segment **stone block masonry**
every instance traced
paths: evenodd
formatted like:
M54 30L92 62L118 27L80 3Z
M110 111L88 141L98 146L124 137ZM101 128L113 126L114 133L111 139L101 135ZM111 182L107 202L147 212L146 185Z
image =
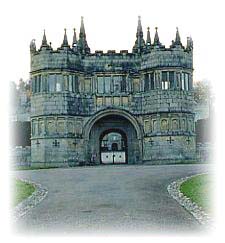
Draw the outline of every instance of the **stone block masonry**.
M157 27L155 33L154 40L151 41L149 28L147 32L147 39L144 41L141 21L139 17L136 35L136 40L131 53L124 50L117 53L111 50L106 53L99 51L92 53L88 45L82 17L80 31L78 40L74 29L73 41L71 47L68 42L66 30L65 30L62 46L55 50L48 44L46 34L44 33L40 49L36 48L35 41L30 44L32 89L31 104L31 164L36 164L58 166L88 164L92 163L97 164L103 163L101 154L106 151L113 154L115 151L119 151L125 159L125 163L137 164L152 161L181 160L194 159L196 155L196 149L194 119L192 87L193 79L193 41L188 37L186 47L182 46L178 29L169 49L161 44Z

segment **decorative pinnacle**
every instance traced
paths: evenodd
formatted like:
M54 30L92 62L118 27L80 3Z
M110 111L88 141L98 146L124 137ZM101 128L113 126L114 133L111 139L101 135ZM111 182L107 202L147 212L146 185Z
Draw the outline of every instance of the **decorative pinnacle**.
M151 28L147 27L147 37L146 44L147 46L151 45L150 31L150 29Z
M40 46L48 46L45 32L45 28L44 31L42 42L42 45Z
M80 38L83 34L84 37L86 37L84 24L84 20L83 22L84 17L82 16L81 15L81 20L80 33Z
M64 28L64 37L63 41L62 46L66 46L65 47L69 46L68 43L66 31L66 28Z
M175 44L178 45L182 45L179 33L178 27L176 27L176 31Z
M137 32L142 32L141 18L141 16L138 16L138 23Z
M76 31L76 30L77 29L73 28L74 33L73 37L73 41L72 45L73 47L77 45Z
M77 46L78 44L78 49L80 52L84 54L85 53L90 53L90 48L89 48L87 43L85 29L83 20L83 16L81 16L81 23L79 37L78 43Z
M154 45L160 45L161 44L159 40L158 31L158 27L155 27L155 32L154 41Z

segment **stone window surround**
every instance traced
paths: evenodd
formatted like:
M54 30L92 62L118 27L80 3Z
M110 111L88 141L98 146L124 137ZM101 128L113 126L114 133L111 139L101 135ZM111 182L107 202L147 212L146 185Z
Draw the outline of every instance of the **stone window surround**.
M188 91L192 89L192 72L189 71L184 69L180 70L174 69L160 69L162 70L158 70L146 72L144 73L143 84L143 92L145 92L156 89L168 90L172 89ZM151 87L150 77L149 79L148 77L149 84L146 84L145 82L146 75L150 75L149 76L149 78L152 73L153 75L153 79L154 87L153 89L149 88ZM170 74L172 72L174 72L174 80L173 85L171 85ZM163 72L167 72L167 80L163 80ZM147 87L150 89L146 90L145 91L145 87ZM184 81L182 81L182 77L184 77ZM162 83L161 84L161 85L158 84Z
M95 74L95 76L89 76L85 79L90 79L91 83L89 91L84 90L84 84L80 83L79 73L71 73L51 72L47 73L35 74L32 78L32 89L33 93L49 92L50 87L49 84L49 75L55 75L54 80L55 84L51 92L67 92L80 93L81 90L83 94L84 93L98 93L98 84L97 77L106 76L110 76L111 79L110 84L110 94L116 93L117 94L132 91L134 91L133 82L130 83L128 80L131 79L130 75L124 74L109 74L106 73L102 74ZM140 82L139 86L139 90L135 92L144 92L149 91L154 89L158 89L167 90L174 89L187 91L192 89L192 75L191 71L183 69L182 70L172 69L163 69L159 70L151 71L143 73L142 78L143 82ZM122 88L122 78L120 85L118 93L114 91L113 76L126 77L125 80L126 85ZM164 80L163 83L162 73L167 71L167 79L170 80L170 73L174 71L174 81L173 85L170 85L171 82L169 80L166 85ZM145 84L145 78L148 73L149 75L149 85ZM132 80L138 79L137 77L133 77ZM148 86L148 90L144 89Z

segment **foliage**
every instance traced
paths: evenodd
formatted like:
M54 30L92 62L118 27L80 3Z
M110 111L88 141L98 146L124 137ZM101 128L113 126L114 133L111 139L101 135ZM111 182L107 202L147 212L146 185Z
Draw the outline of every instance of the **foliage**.
M200 103L209 102L212 97L212 92L210 84L206 82L200 81L199 81L195 83L194 88L194 100L198 103Z

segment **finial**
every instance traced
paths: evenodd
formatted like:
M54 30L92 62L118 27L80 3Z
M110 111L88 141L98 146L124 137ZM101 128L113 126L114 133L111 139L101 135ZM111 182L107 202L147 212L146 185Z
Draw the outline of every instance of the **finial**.
M175 39L176 40L172 41L172 45L171 46L172 48L179 47L183 47L181 41L178 27L176 27L176 34Z
M80 29L79 38L77 46L78 46L78 51L83 54L90 53L90 48L89 48L87 43L85 29L83 20L83 16L81 16L81 24Z
M68 43L66 31L66 28L64 28L64 37L62 45L62 47L68 47L69 46Z
M73 28L74 33L73 38L72 47L78 46L77 45L77 39L76 34L76 30L77 29Z
M179 32L178 27L176 27L176 35L175 42L176 44L181 45L181 42Z
M145 42L143 38L143 34L141 22L141 16L138 16L138 24L137 28L136 37L135 45L133 47L133 52L136 53L141 53L141 52L145 47Z
M80 30L80 34L85 35L84 21L83 20L84 18L85 17L81 16L81 23Z
M159 40L158 31L158 27L155 27L155 30L154 43L152 44L160 46L161 44Z
M41 47L47 47L48 46L45 32L45 28L44 30L43 39L42 38L42 43Z
M147 47L151 45L150 31L150 27L147 27L147 38L146 43Z

